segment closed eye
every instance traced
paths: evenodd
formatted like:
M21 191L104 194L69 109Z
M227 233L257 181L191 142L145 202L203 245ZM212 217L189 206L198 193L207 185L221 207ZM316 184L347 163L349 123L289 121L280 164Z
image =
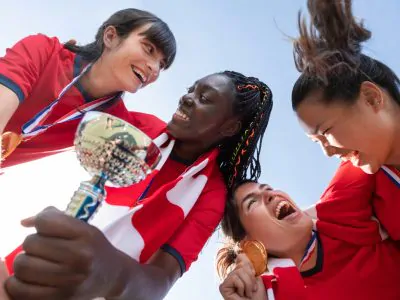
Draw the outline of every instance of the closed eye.
M145 48L147 53L149 54L153 54L155 50L155 47L152 45L148 43L144 43Z
M200 101L203 103L205 103L209 102L208 98L206 97L202 94L200 96Z
M328 128L322 132L322 135L326 135L332 128L333 127L330 127Z
M255 203L257 200L253 198L249 200L248 199L247 209L249 210L253 203Z

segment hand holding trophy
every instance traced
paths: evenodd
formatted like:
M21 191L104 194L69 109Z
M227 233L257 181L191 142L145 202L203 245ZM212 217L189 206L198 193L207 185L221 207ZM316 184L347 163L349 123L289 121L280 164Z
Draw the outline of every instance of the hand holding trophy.
M120 187L125 187L141 181L147 177L157 165L161 158L161 154L158 148L148 136L132 125L123 120L108 114L100 112L88 112L84 116L79 125L76 133L74 143L78 159L80 163L88 173L92 176L91 180L82 182L80 186L73 196L66 210L66 214L81 220L88 222L106 196L104 187L106 182L109 182L115 186Z

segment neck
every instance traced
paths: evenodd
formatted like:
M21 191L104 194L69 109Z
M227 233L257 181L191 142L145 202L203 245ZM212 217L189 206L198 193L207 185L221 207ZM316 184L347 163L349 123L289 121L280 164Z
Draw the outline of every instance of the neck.
M299 271L306 271L312 268L316 265L317 259L317 254L316 247L317 249L318 240L316 240L316 244L315 249L308 260L304 263L301 265L302 260L308 245L312 236L312 233L308 235L298 243L296 245L296 249L295 249L290 253L289 253L284 256L291 258L295 264L299 269Z
M114 80L113 80L112 76L108 76L109 72L104 63L101 59L100 59L95 62L87 73L83 75L80 79L80 83L85 91L90 97L95 99L104 97L109 96L118 92L115 88Z
M400 122L398 121L400 116L400 106L396 103L392 103L393 107L391 111L392 112L391 116L393 121L393 137L392 148L390 154L388 158L385 162L386 165L391 165L395 167L400 170Z
M188 143L182 142L177 140L174 146L173 152L180 158L189 161L194 161L199 157L210 149L210 146L199 145L198 143Z

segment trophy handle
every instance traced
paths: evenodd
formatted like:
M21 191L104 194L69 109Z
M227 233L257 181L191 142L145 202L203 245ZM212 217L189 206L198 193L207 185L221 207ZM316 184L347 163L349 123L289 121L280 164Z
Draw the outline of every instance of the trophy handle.
M81 182L80 186L74 194L71 199L70 203L69 203L65 212L68 215L81 220L85 222L88 222L94 214L105 198L106 193L104 187L107 177L103 174L94 176L90 181L85 181Z

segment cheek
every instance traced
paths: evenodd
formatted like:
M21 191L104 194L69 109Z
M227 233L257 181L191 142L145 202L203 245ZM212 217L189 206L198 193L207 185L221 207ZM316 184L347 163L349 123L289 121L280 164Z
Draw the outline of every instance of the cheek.
M257 211L251 212L247 214L245 218L242 222L246 231L251 238L265 242L274 243L272 242L277 239L275 238L280 235L280 228L278 224L274 220L266 210L257 209Z

